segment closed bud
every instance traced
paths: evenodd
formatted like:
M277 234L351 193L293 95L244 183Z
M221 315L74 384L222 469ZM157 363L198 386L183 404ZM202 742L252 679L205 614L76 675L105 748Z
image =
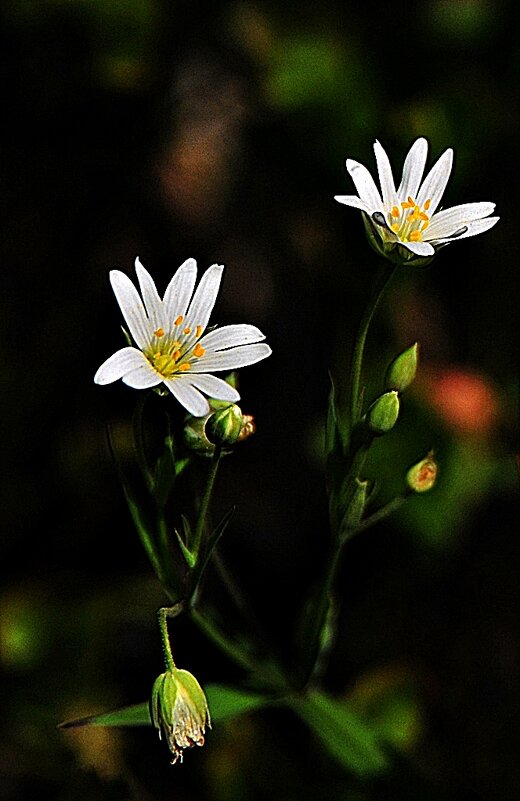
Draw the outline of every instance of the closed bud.
M424 459L409 469L406 475L406 481L408 486L413 492L420 493L426 492L432 488L436 481L438 471L438 467L433 457L433 451L431 451Z
M418 359L418 343L416 342L404 351L393 360L388 367L385 376L385 389L390 390L394 390L400 393L404 391L413 381L416 374Z
M205 731L206 724L211 729L211 722L206 697L198 682L192 674L185 670L173 668L160 675L154 682L150 704L150 712L153 724L158 731L160 739L165 738L173 757L171 763L182 762L184 749L204 745Z
M399 399L397 391L389 391L378 397L369 408L366 415L366 422L369 429L373 434L379 436L389 432L394 426L397 420L399 412Z
M344 527L351 530L357 528L362 520L368 498L368 481L356 478L354 493L347 509L344 519Z
M211 456L215 449L215 444L209 440L206 431L206 424L211 415L209 414L203 417L197 417L189 416L184 426L183 433L184 442L187 447L201 455L206 456Z
M239 407L235 404L231 404L226 408L213 413L209 418L206 424L206 433L210 441L216 444L225 445L233 445L240 437L244 423L243 415Z

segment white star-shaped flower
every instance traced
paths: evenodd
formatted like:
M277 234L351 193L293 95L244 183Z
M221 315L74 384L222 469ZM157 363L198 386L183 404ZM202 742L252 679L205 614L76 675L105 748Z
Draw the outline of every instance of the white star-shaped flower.
M341 203L359 209L363 212L370 240L380 253L394 260L407 262L431 258L439 248L453 241L483 233L495 225L500 217L490 217L496 206L491 202L468 203L437 211L451 172L453 163L453 150L449 147L440 157L422 181L429 146L425 138L419 138L413 144L405 160L400 185L396 188L389 159L381 144L376 140L374 147L380 190L366 167L351 158L345 162L359 195L334 196Z
M225 381L210 374L216 371L228 371L258 362L271 354L271 348L261 341L266 337L255 326L247 324L228 325L206 332L208 321L216 300L224 267L216 264L207 269L195 290L197 271L196 261L190 257L181 265L172 278L162 300L150 275L137 258L135 266L141 296L127 275L117 270L110 271L110 281L129 332L136 345L122 348L107 359L97 371L94 377L95 383L105 385L120 379L129 386L138 389L145 389L164 384L181 404L194 416L201 417L209 413L210 407L202 392L209 397L225 401L235 402L240 399L239 393Z

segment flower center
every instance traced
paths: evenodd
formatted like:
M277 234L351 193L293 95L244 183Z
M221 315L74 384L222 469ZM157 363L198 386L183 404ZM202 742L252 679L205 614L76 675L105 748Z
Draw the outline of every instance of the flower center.
M154 337L153 341L145 354L153 368L164 378L170 378L177 374L189 371L196 360L204 355L206 349L198 342L194 345L192 334L192 328L186 327L181 331L178 339L166 336L163 328L159 328L154 331ZM196 340L201 336L203 330L201 325L197 325L194 332ZM179 316L174 323L176 327L180 326L184 319Z
M430 218L427 213L431 203L431 199L427 199L421 208L412 197L408 196L407 200L402 202L400 209L397 205L392 208L388 215L389 223L390 227L395 233L401 241L405 241L415 242L422 241L423 234L430 222Z

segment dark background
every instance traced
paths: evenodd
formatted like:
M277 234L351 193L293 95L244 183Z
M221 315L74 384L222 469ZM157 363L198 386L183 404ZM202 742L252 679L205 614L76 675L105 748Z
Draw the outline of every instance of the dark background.
M0 740L0 799L157 799L231 801L383 801L508 801L518 794L517 380L518 376L518 55L513 2L470 0L407 3L215 2L11 0L1 10L2 99L0 205L2 225L2 510L0 614L1 719ZM324 685L387 720L399 755L390 773L365 783L342 773L290 714L271 710L214 728L204 749L188 755L183 767L169 767L167 750L151 729L58 731L58 721L144 700L162 666L154 612L165 600L131 524L106 444L107 422L125 444L136 393L121 384L94 386L94 370L121 344L120 313L108 283L108 271L116 267L131 275L138 255L163 292L176 267L195 256L201 272L214 261L227 266L212 322L253 322L265 332L274 355L239 375L244 411L255 415L258 433L222 466L215 507L240 507L220 551L284 653L291 625L328 538L321 444L330 369L344 377L356 325L377 265L356 211L339 205L332 197L354 191L343 163L351 156L375 171L372 143L378 138L391 156L397 181L406 152L420 134L430 142L430 163L452 145L456 164L442 205L493 199L502 220L490 233L445 248L427 269L402 270L376 318L366 353L375 393L388 360L416 339L421 342L421 368L395 431L379 443L367 473L381 479L381 498L400 488L405 470L434 446L440 466L438 487L349 546L337 590L342 602L338 639ZM179 662L204 682L241 680L237 670L182 619L174 629ZM206 591L219 601L218 580L212 575Z

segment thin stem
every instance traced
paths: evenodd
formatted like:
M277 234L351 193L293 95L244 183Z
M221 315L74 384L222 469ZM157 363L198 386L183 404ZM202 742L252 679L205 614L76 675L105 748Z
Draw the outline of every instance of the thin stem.
M192 608L189 615L203 633L224 653L236 663L247 671L254 671L258 666L251 661L243 652L241 648L230 641L209 619L204 616L197 610Z
M396 497L364 520L354 529L347 533L347 539L349 539L356 534L367 529L383 520L399 509L405 502L410 495L407 494Z
M350 383L350 414L351 428L353 428L359 418L360 392L360 385L365 344L369 327L374 314L378 306L383 294L396 270L396 265L389 264L381 275L381 279L375 287L372 295L366 307L362 318L360 322L355 343L352 361Z
M196 527L190 549L193 555L195 562L197 562L202 536L211 498L222 451L221 445L217 444L214 451L207 482L200 509Z
M149 392L141 392L138 397L133 416L133 432L136 456L138 464L149 491L153 489L153 480L147 463L144 439L143 423L144 409Z
M165 661L167 670L172 671L176 669L176 666L173 657L168 633L167 620L168 617L176 617L183 610L184 606L183 601L171 607L164 607L159 609L157 614Z

